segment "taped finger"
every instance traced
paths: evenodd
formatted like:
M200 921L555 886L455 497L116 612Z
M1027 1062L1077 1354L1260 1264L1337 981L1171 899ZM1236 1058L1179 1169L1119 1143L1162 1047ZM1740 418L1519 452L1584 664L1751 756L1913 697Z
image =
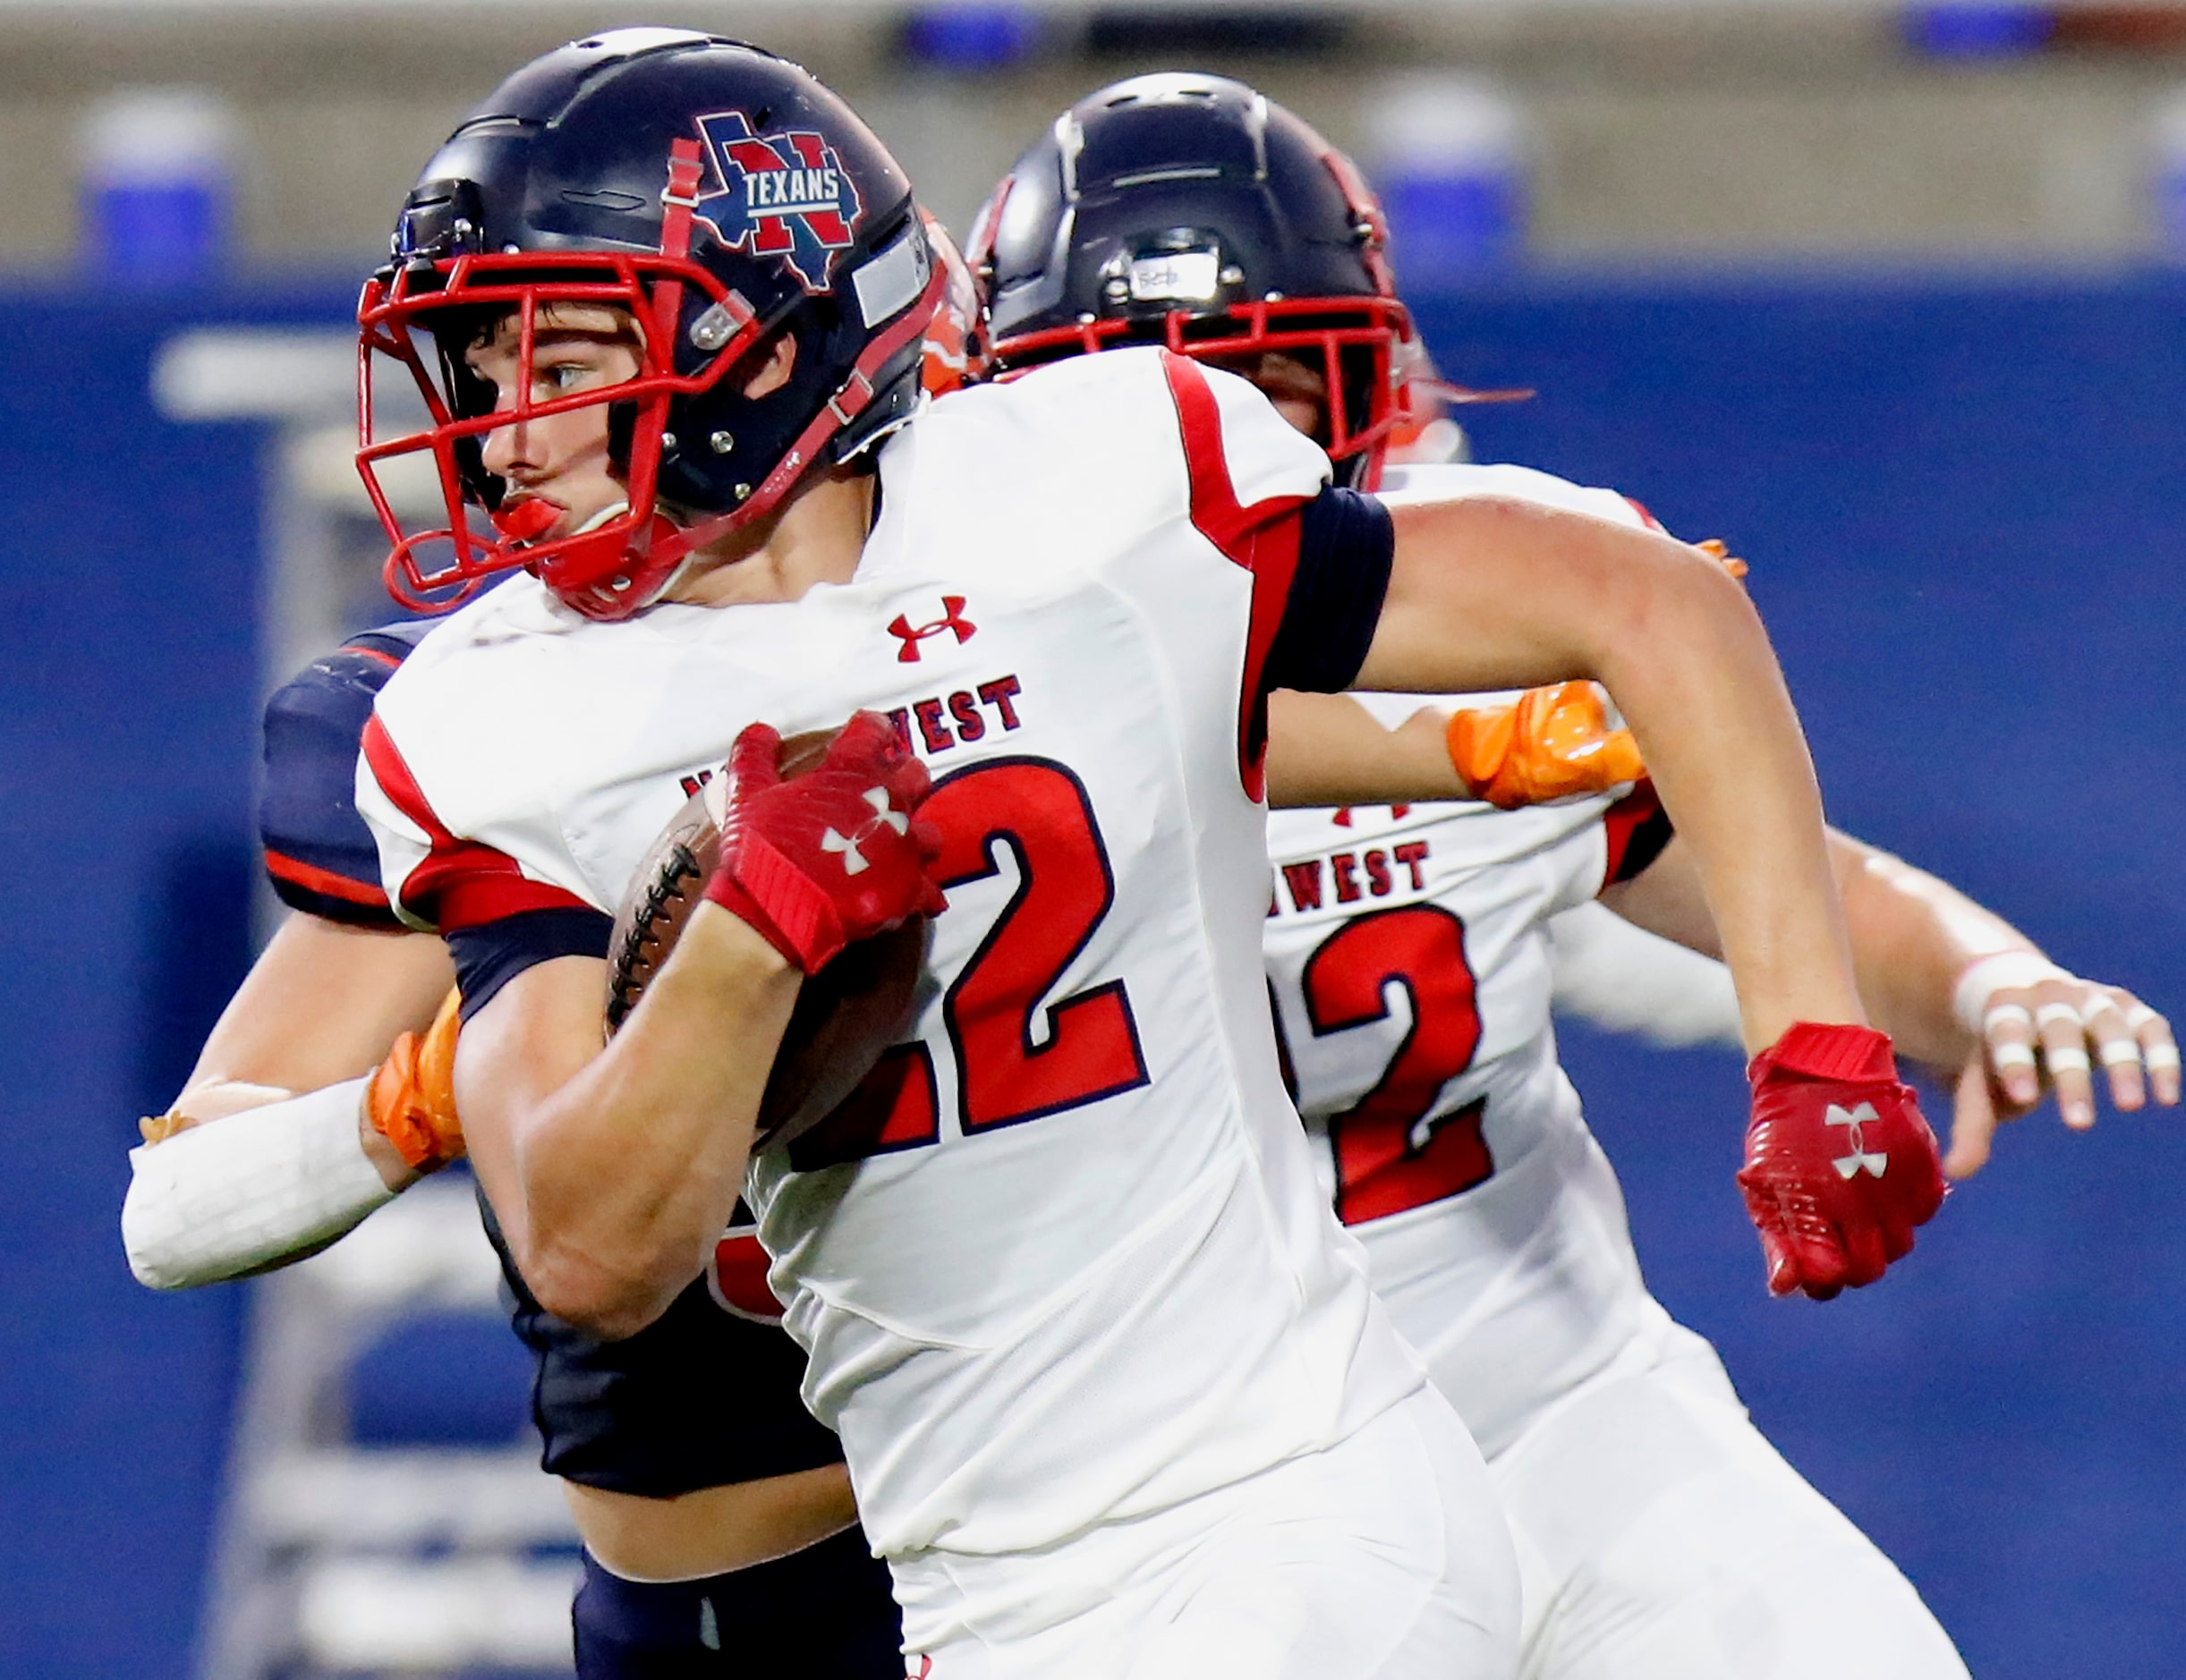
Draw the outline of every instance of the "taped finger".
M2097 1054L2101 1064L2107 1068L2127 1065L2139 1065L2143 1053L2137 1040L2114 1038L2101 1042Z
M2054 1002L2042 1005L2034 1012L2033 1020L2037 1029L2046 1031L2054 1025L2067 1024L2076 1032L2083 1031L2087 1023L2080 1009L2072 1004Z
M2090 1059L2085 1049L2074 1046L2046 1048L2042 1057L2053 1075L2073 1073L2085 1076L2090 1070Z
M1982 1031L1985 1036L1991 1034L1999 1024L2013 1023L2031 1031L2035 1024L2035 1016L2025 1005L2012 1003L1993 1005L1986 1011L1982 1022Z
M2000 1073L2016 1069L2034 1069L2037 1064L2037 1054L2031 1043L2007 1041L1992 1045L1989 1051L1989 1062Z

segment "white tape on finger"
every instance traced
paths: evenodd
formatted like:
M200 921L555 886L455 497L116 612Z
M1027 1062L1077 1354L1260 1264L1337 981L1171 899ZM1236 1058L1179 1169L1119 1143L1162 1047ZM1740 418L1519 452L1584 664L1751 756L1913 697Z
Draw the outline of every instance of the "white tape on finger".
M1953 990L1953 1013L1969 1031L1980 1033L1990 998L2000 990L2023 988L2049 980L2071 979L2070 975L2037 951L2021 950L1998 953L1975 960L1961 972Z
M2143 1003L2137 1002L2125 1011L2124 1019L2128 1028L2137 1033L2144 1026L2160 1018L2159 1012Z
M2181 1067L2181 1051L2176 1044L2159 1044L2147 1048L2144 1056L2145 1065L2152 1072L2158 1071L2178 1072Z
M2142 1052L2137 1042L2126 1039L2112 1039L2104 1042L2099 1048L2098 1054L2101 1063L2106 1067L2140 1064Z
M2005 1043L1991 1047L1988 1058L1993 1067L2000 1072L2016 1068L2034 1068L2037 1061L2036 1051L2031 1045L2020 1043Z
M132 1181L123 1209L122 1233L132 1269L140 1281L157 1289L184 1287L227 1278L316 1246L348 1230L392 1196L363 1149L358 1129L359 1106L367 1080L359 1079L210 1122L132 1152Z
M2045 1028L2059 1022L2070 1023L2075 1030L2084 1029L2085 1022L2080 1009L2074 1005L2053 1002L2043 1005L2034 1012L2034 1022L2037 1028Z
M2024 1005L2014 1004L1991 1005L1983 1015L1981 1030L1983 1036L1987 1036L1998 1023L2015 1022L2030 1030L2034 1027L2034 1016Z
M2090 1069L2090 1059L2085 1050L2075 1047L2047 1048L2044 1053L2044 1059L2052 1073L2087 1073Z

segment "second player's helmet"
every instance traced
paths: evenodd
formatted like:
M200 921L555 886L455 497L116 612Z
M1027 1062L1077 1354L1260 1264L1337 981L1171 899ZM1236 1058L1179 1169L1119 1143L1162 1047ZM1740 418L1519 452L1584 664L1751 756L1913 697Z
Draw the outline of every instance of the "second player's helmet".
M1203 360L1238 361L1273 351L1299 358L1326 378L1330 423L1323 441L1347 481L1371 484L1396 415L1396 349L1412 333L1408 315L1395 297L1382 211L1355 165L1301 119L1248 87L1220 76L1162 72L1117 82L1076 103L1016 165L983 209L967 253L986 285L996 364L1006 370L1130 342L1159 342Z
M526 565L566 603L592 617L620 618L654 599L693 549L770 511L810 471L849 459L906 419L919 399L923 340L944 288L902 170L844 102L797 66L747 45L686 31L629 28L557 48L512 75L444 143L404 205L387 263L367 284L360 305L362 441L358 465L396 547L387 566L390 591L413 606L459 600L490 573ZM498 428L604 403L611 455L627 496L588 530L547 539L553 513L506 491L481 462L482 438ZM631 381L563 396L540 395L530 366L534 331L557 305L607 305L628 313L642 364ZM389 438L374 435L375 357L384 353L405 368L428 412L424 426ZM520 351L516 405L495 412L493 389L469 370L463 351L484 332L514 321ZM396 456L428 454L445 518L406 531L392 504L384 469ZM784 335L796 350L787 384L752 399L731 371Z

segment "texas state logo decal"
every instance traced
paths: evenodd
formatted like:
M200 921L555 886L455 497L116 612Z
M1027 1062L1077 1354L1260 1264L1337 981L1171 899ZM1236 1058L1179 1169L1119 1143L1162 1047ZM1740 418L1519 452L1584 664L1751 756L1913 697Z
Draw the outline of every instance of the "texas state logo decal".
M757 257L781 257L809 293L830 292L833 253L850 248L863 206L856 188L821 132L792 130L761 137L754 135L744 113L728 112L699 117L698 124L719 188L700 193L692 215L710 225L726 248Z

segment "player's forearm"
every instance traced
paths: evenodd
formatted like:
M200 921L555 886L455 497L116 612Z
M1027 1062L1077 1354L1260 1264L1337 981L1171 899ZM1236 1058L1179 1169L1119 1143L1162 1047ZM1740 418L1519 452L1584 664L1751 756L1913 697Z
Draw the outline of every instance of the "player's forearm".
M1445 718L1433 709L1423 709L1392 730L1383 725L1356 700L1348 697L1277 691L1269 697L1269 738L1265 769L1269 803L1279 808L1319 807L1435 799L1467 799L1472 792L1453 768L1445 740Z
M317 1252L349 1230L415 1176L396 1157L393 1177L359 1143L366 1082L361 1079L294 1097L285 1093L217 1116L132 1150L132 1178L120 1220L124 1248L138 1280L161 1289L191 1287L269 1269Z
M1833 828L1826 838L1842 898L1861 998L1876 1025L1890 1035L1902 1054L1945 1071L1961 1067L1975 1049L1975 1038L1957 1018L1954 996L1958 981L1971 963L1999 952L2035 948L2017 929L1935 878ZM1675 839L1639 877L1605 889L1601 901L1634 925L1707 956L1721 956L1721 942L1693 859L1682 842Z
M1734 585L1709 577L1710 600L1694 601L1653 627L1664 632L1611 648L1599 674L1633 728L1663 802L1695 859L1738 991L1748 1049L1758 1051L1796 1021L1863 1022L1847 933L1824 839L1822 804L1799 726L1760 626ZM1714 658L1680 657L1680 647L1711 649Z
M1978 1039L1957 1018L1953 997L1959 979L1975 960L2001 952L2037 948L2021 932L1944 882L1854 838L1832 830L1832 853L1846 913L1861 991L1877 1027L1889 1033L1904 1054L1939 1070L1956 1071L1975 1052Z
M1821 805L1805 742L1767 639L1742 590L1709 557L1663 537L1519 504L1478 500L1399 509L1399 556L1383 617L1359 686L1418 692L1463 692L1592 676L1607 686L1631 726L1663 799L1696 861L1736 980L1748 1048L1770 1044L1792 1021L1864 1022L1824 833Z
M175 1107L194 1119L211 1119L206 1100L217 1086L253 1085L298 1092L319 1090L367 1073L380 1061L401 1031L423 1030L455 980L442 941L427 934L360 929L298 912L283 921L209 1034Z
M526 1282L550 1312L608 1337L628 1336L651 1322L700 1271L733 1210L764 1084L801 978L736 919L707 906L694 914L669 962L607 1049L586 1055L600 1035L596 965L587 963L576 987L538 969L520 977L471 1024L458 1066L458 1099L471 1133L472 1154Z

